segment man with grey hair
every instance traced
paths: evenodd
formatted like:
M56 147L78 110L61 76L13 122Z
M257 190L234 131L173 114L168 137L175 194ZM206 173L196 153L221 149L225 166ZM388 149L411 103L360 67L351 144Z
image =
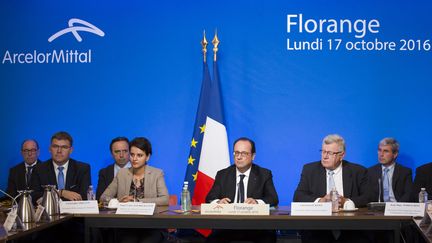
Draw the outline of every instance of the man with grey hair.
M378 147L378 159L379 163L369 168L368 167L368 172L370 188L370 201L393 202L410 202L413 184L412 177L412 170L396 162L399 151L399 144L397 140L388 136L380 141Z
M300 181L294 195L293 202L331 202L330 192L334 187L340 196L339 207L343 207L346 202L350 201L354 203L356 207L364 207L368 203L367 184L367 170L363 166L343 160L345 153L345 142L343 138L335 133L327 136L323 139L321 153L321 160L304 165L301 175ZM302 242L363 242L367 241L366 237L363 232L339 231L301 231Z
M321 161L314 162L304 165L300 181L294 195L294 202L327 202L331 201L330 196L330 191L335 187L340 197L340 207L343 207L344 203L349 200L353 202L358 207L364 207L368 203L367 190L367 170L363 166L349 162L343 159L345 155L345 142L343 138L335 133L327 136L323 139L321 153Z

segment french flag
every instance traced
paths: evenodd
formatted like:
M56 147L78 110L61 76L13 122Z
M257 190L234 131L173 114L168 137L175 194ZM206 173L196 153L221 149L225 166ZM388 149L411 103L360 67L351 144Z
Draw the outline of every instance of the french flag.
M216 58L213 63L213 73L214 77L213 81L211 80L208 66L205 58L203 65L203 77L200 97L191 144L185 180L189 182L189 189L192 194L192 205L199 205L205 202L205 197L210 190L214 182L215 177L218 171L227 167L230 165L230 159L228 146L227 131L226 127L224 123L223 108L218 69Z

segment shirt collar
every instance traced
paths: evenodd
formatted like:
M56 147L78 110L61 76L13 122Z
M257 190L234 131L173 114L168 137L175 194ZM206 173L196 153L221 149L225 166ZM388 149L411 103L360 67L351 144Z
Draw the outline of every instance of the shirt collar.
M236 177L237 177L242 174L246 176L247 177L249 177L252 166L248 169L248 170L243 173L241 173L236 167Z
M382 170L384 171L385 168L388 168L390 172L391 171L394 170L395 166L396 163L393 163L392 165L385 167L387 166L381 165Z
M58 165L57 164L54 160L52 161L54 168L54 170L57 171L58 167L61 167ZM67 169L68 167L69 160L61 166L64 168Z
M336 167L333 171L335 175L340 173L342 169L342 167L343 161L342 161L337 168ZM326 169L327 175L328 173L329 172L333 170L327 169Z
M37 160L34 162L30 165L28 165L25 161L24 164L25 162L25 167L28 168L29 167L33 167L37 164L38 160Z

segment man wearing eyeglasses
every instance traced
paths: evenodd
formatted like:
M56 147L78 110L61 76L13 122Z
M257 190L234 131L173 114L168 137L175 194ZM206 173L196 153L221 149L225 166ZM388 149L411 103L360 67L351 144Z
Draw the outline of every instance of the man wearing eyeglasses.
M32 178L31 187L34 191L32 196L35 201L43 196L44 185L56 185L62 199L71 201L76 200L83 200L87 199L87 190L90 184L90 168L89 164L80 162L69 157L73 151L73 141L71 136L66 132L61 131L56 133L52 136L49 150L51 154L52 158L36 167Z
M301 175L300 181L294 195L293 201L298 202L331 202L330 192L334 187L340 196L339 205L340 208L349 201L355 203L354 207L363 207L367 205L368 201L367 186L368 180L366 168L360 165L349 162L343 159L345 155L345 142L343 138L335 133L327 136L323 139L321 153L321 161L314 162L304 165ZM321 231L301 231L302 242L332 242L338 239L341 242L360 242L364 241L366 236L361 232Z
M14 197L19 194L17 191L30 189L31 177L36 164L40 163L39 157L40 153L39 146L36 140L32 139L27 139L22 142L21 147L21 154L24 160L24 161L10 169L8 180L7 193Z
M121 168L130 168L131 166L129 159L129 140L125 137L115 137L111 142L110 146L110 150L113 160L114 158L114 163L100 170L99 173L98 184L96 196L97 200L98 200L108 186Z
M210 203L229 204L227 203L268 204L275 207L278 203L278 196L273 183L271 171L261 167L253 163L256 153L255 144L250 138L238 138L234 143L234 160L235 164L217 172L214 183L206 198L206 202ZM207 242L228 242L234 240L247 240L255 242L276 242L275 231L260 231L214 230L209 237Z

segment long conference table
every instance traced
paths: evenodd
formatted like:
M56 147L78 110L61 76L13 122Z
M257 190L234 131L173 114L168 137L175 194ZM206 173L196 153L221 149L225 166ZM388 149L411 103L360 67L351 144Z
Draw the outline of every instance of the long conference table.
M312 230L386 230L393 231L395 242L399 242L399 237L402 224L407 223L416 223L411 216L384 216L382 212L369 211L365 208L354 212L342 212L334 213L330 216L294 216L290 215L290 207L286 206L281 206L271 211L269 216L238 216L216 215L201 215L199 212L199 207L194 208L194 212L186 214L179 213L178 207L157 207L154 214L150 216L134 215L117 215L114 210L102 210L97 214L84 214L64 215L57 217L49 222L43 222L29 225L28 229L21 230L16 232L10 232L6 237L7 241L15 239L53 226L74 218L82 218L84 222L85 232L85 243L90 242L92 228L158 228L162 229L173 228L181 229L182 228L237 229L273 229ZM426 240L431 242L427 236L423 234ZM5 237L0 234L0 240Z

